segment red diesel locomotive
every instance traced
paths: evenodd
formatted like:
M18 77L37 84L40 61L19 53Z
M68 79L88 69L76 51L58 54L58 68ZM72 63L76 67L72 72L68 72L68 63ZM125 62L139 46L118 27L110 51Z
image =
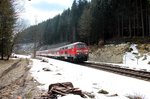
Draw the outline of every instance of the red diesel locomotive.
M37 50L36 55L43 56L51 57L61 59L73 61L78 61L80 62L87 61L88 57L88 48L86 44L82 42L76 42L74 43L62 46L59 47L46 50L38 51Z

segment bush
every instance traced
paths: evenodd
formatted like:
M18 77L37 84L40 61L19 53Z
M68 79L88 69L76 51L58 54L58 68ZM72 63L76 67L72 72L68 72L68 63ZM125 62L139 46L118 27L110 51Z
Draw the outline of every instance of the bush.
M101 89L98 93L105 94L107 94L110 93L105 90Z

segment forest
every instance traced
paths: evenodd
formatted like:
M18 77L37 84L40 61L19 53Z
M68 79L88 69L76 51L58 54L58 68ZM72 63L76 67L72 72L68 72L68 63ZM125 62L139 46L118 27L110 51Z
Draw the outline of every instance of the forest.
M36 25L30 27L24 30L20 33L18 35L18 43L24 43L37 42L41 45L48 45L60 43L65 42L72 42L81 41L87 43L88 45L97 44L101 41L104 42L107 40L111 39L136 38L149 38L150 36L150 13L149 0L91 0L91 3L86 0L74 0L71 7L65 10L60 14L51 19L49 19L43 22Z

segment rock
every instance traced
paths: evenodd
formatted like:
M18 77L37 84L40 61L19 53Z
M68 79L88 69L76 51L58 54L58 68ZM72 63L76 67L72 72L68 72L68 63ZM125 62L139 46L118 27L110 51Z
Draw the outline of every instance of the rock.
M111 94L113 95L109 95L109 97L114 97L119 95L117 94Z
M43 58L41 62L45 62L48 63L48 60L44 59Z
M97 92L99 93L104 94L108 94L110 93L105 90L101 89L101 90Z
M46 67L42 69L45 71L52 71L48 68Z
M57 73L56 75L63 75L61 73Z
M123 61L123 56L125 52L126 52L129 47L129 45L127 44L121 44L115 45L113 44L109 45L111 44L107 45L106 45L102 47L91 46L90 48L91 52L90 50L91 53L89 53L89 61L96 61L100 62L115 63L122 63Z

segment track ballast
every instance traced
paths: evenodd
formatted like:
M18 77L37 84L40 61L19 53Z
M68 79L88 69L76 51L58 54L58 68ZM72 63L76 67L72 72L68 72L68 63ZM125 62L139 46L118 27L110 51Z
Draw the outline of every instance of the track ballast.
M150 72L141 70L137 70L126 68L121 67L121 66L114 65L104 64L90 63L85 62L80 65L87 66L93 68L95 68L101 70L107 71L122 75L130 77L136 78L141 80L150 81Z

